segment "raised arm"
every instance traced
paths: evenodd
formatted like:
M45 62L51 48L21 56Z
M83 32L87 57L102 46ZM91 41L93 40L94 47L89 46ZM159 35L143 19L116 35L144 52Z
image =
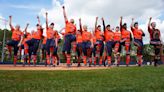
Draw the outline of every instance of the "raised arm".
M82 34L82 28L81 17L79 20L80 31Z
M148 26L148 30L149 32L151 28L152 29L151 27L151 23L152 17L149 18Z
M98 16L97 18L96 16L95 27L95 32L97 28L97 26Z
M120 31L122 28L122 21L123 17L121 15L120 20Z
M68 21L67 14L66 16L65 6L61 7L63 8L63 13L65 21L66 23Z
M39 16L37 16L38 23L41 27L41 24Z
M46 29L48 29L48 13L46 11Z
M142 36L145 36L145 32L144 34L143 30L141 30L142 32Z
M29 25L29 23L27 23L25 29L24 28L25 35L27 33L27 29Z
M134 28L134 18L132 18L131 28L132 32Z
M105 33L105 27L106 29L105 24L104 17L103 19L102 17L103 29Z
M14 28L12 24L12 16L9 16L9 25L11 29L11 32Z

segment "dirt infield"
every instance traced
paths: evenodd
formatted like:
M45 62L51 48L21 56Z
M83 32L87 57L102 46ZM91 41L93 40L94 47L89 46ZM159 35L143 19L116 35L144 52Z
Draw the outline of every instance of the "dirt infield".
M76 64L71 66L72 67L67 68L69 67L65 67L67 66L63 64L55 67L49 66L45 67L44 65L38 65L34 67L33 65L29 66L27 65L24 67L21 65L14 66L10 64L6 65L7 64L3 65L4 64L0 65L0 70L88 70L103 69L110 69L111 67L98 66L94 67L95 66L90 67L86 66L77 67L77 65Z

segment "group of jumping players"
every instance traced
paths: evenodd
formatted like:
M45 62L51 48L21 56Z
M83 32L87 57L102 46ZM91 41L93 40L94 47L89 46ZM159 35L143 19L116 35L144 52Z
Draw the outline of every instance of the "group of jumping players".
M21 32L19 24L14 27L13 28L12 21L12 16L9 16L9 23L12 33L12 40L7 43L7 47L9 51L9 56L11 57L12 46L14 49L14 65L15 67L17 62L18 56L17 58L18 50L24 49L24 60L23 65L24 67L27 62L29 66L32 59L33 61L34 66L36 66L37 60L37 53L40 48L39 49L40 43L41 41L42 43L42 47L41 45L42 53L42 57L43 59L45 53L46 55L45 65L54 66L55 66L60 63L59 62L58 49L58 45L61 39L60 35L59 34L63 35L64 42L63 46L62 51L63 54L66 59L66 63L69 68L72 65L71 60L71 52L76 52L77 60L77 66L80 67L81 65L81 61L83 61L84 65L85 66L89 65L90 68L92 65L96 66L98 60L98 65L111 66L112 57L112 53L114 54L115 62L118 67L121 59L120 55L122 47L125 47L126 55L126 66L128 66L130 62L130 52L132 39L134 38L134 44L137 48L137 56L138 66L141 66L143 61L142 57L143 49L143 38L145 35L143 31L143 30L138 27L138 22L134 22L134 20L132 17L131 32L127 29L127 25L126 23L122 23L123 17L120 17L120 26L118 26L114 29L112 29L110 25L106 25L104 19L105 18L102 18L103 30L102 30L100 25L97 25L98 17L96 17L95 27L94 28L93 32L89 31L87 25L82 25L82 21L83 20L79 19L79 30L76 29L76 25L74 24L74 20L72 19L69 21L66 15L65 8L63 5L63 13L65 21L65 26L64 28L65 32L60 33L60 32L54 29L54 22L49 25L48 20L48 13L46 13L46 36L43 36L43 28L41 23L39 17L37 17L38 21L38 23L36 26L37 30L35 32L34 29L31 33L27 32L27 27L28 29L29 24L27 24L25 30ZM156 23L154 22L151 23L151 19L150 17L148 27L148 31L150 35L150 44L153 45L155 50L154 65L157 66L157 62L159 61L160 57L161 40L160 39L160 32L156 27Z

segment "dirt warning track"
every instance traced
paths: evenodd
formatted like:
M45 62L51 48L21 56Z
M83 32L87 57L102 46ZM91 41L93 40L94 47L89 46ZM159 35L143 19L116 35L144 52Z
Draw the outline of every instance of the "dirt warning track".
M86 66L77 67L77 65L76 64L71 66L72 67L66 67L66 65L64 64L54 67L50 66L45 67L44 65L38 65L34 67L33 65L29 66L27 65L24 67L21 65L14 66L10 64L11 65L5 65L7 64L3 65L4 64L0 65L0 70L89 70L104 69L110 69L111 67L97 66L96 67L94 66L90 67Z

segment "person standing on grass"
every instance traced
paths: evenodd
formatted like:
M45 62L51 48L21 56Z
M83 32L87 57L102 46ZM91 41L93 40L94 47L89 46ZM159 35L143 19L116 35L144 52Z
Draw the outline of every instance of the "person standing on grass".
M161 35L160 30L156 28L156 23L154 22L151 23L152 17L150 17L149 20L148 27L148 31L150 35L150 43L153 47L154 46L155 53L154 58L154 66L156 67L158 64L159 59L160 61L160 51L162 44L161 39Z
M137 59L138 63L138 66L141 66L142 64L143 58L142 60L143 46L143 39L142 39L144 35L145 37L145 33L141 30L143 29L139 29L138 26L138 22L135 22L134 24L134 19L132 18L131 30L133 34L134 38L134 45L137 46L137 55L138 61Z
M37 53L39 46L40 41L42 37L43 31L43 29L40 22L39 16L37 16L38 22L37 26L36 24L37 30L36 32L35 30L32 36L32 40L31 38L33 46L33 52L32 50L33 53L32 54L34 66L36 66L37 58Z
M64 43L63 48L62 53L63 51L64 56L66 56L66 59L67 67L70 67L71 63L71 54L70 56L71 52L71 43L76 41L76 35L75 37L76 31L76 26L74 24L74 19L71 19L69 22L68 20L65 9L64 5L62 8L63 8L63 13L65 21L65 28ZM72 46L74 47L76 46ZM72 48L74 49L76 48Z
M81 23L81 19L79 19L79 22L80 30L77 30L76 33L76 42L77 46L76 47L77 57L77 61L78 65L76 66L80 67L82 65L80 64L82 53L82 44L83 40L82 35L82 27L80 23Z
M16 25L15 28L13 27L12 22L12 16L9 16L9 25L11 29L12 33L12 40L7 43L7 49L8 47L10 57L11 57L12 47L14 48L14 66L16 66L17 59L18 57L17 58L18 49L19 49L18 45L21 39L21 37L23 34L23 32L21 32L20 27L20 25Z
M97 26L98 17L96 17L95 28L95 32L96 42L98 46L98 50L96 47L96 51L99 50L100 50L100 55L99 66L101 66L103 62L103 58L102 57L104 50L104 35L102 31L101 30L101 26L99 25Z
M117 64L117 66L119 66L121 57L120 58L121 48L120 42L121 38L121 33L119 29L120 29L119 26L117 26L114 33L114 51L115 61Z
M53 55L55 56L55 60L57 64L58 66L60 62L60 59L58 53L58 46L55 46L54 49ZM56 30L57 34L56 32L56 36L57 37L53 38L57 40L57 44L59 44L61 42L61 38L58 32Z
M51 57L52 59L52 62L54 68L56 66L55 57L55 52L54 51L56 47L57 49L58 45L58 40L56 36L57 35L57 31L55 30L54 29L54 23L51 23L48 27L48 14L46 11L46 30L47 38L46 45L46 49L47 53L45 54L47 54L46 58L47 60L47 64L50 65L51 64L50 60L51 62ZM50 58L51 49L53 52L52 57L51 56Z
M112 57L111 58L112 53L112 49L114 44L113 37L114 37L114 33L110 28L110 27L109 23L106 27L105 23L104 18L102 18L103 26L104 34L106 46L107 53L107 57L108 67L112 66L111 65ZM105 62L105 61L104 60L104 62Z
M126 23L122 24L122 19L124 18L120 17L120 29L122 37L121 41L121 45L124 46L125 46L126 54L126 65L128 68L130 61L130 52L131 44L130 46L132 38L131 32L127 30L127 24Z
M23 59L24 57L23 66L25 66L26 61L27 63L28 57L28 46L26 42L27 41L31 39L31 37L30 33L27 32L27 29L29 25L28 22L24 31L25 32L24 35L22 35L21 39L18 45L19 48L24 49L24 54Z
M42 58L41 56L42 60L43 62L45 55L46 57L46 45L47 37L45 36L43 36L42 47L41 45L42 54ZM45 66L48 64L46 63L48 62L44 61L45 62Z
M92 61L92 49L93 45L92 40L92 36L91 32L88 32L88 29L86 25L83 25L83 30L82 27L81 19L79 20L80 24L80 31L82 35L82 42L83 40L82 44L83 56L84 54L83 58L83 62L86 67L87 65L87 57L89 60L89 67L91 67Z

